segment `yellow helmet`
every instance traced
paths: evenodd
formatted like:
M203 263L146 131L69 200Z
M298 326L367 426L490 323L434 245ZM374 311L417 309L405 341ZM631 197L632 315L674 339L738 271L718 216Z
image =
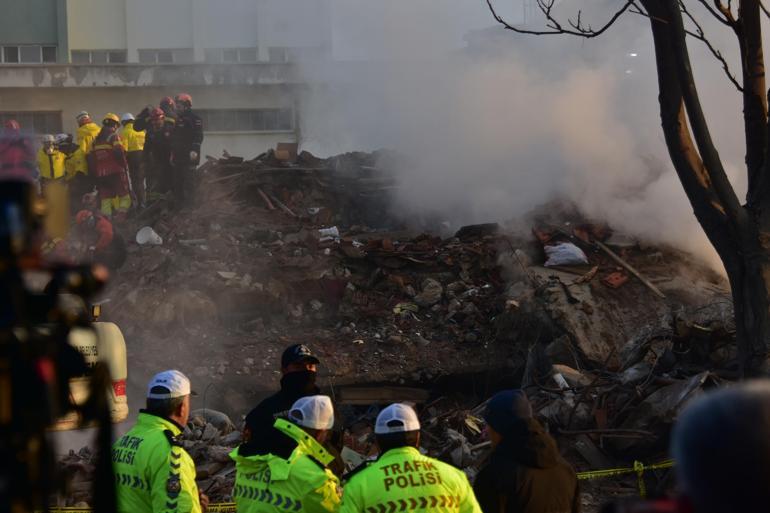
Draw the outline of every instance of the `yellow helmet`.
M116 114L112 113L107 113L104 118L103 121L110 120L116 122L114 123L120 124L120 119Z

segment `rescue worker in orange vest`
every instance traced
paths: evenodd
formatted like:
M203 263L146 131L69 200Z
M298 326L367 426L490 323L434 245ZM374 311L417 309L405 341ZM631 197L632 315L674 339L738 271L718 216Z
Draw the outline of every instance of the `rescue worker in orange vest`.
M190 95L185 93L181 93L176 96L175 102L177 107L177 118L171 141L172 185L175 201L178 207L183 206L189 193L192 174L200 160L200 150L203 139L203 126L201 118L192 111L192 99Z
M99 263L114 271L122 266L126 258L126 247L124 239L114 231L113 226L109 219L97 212L95 213L89 210L80 210L76 216L76 224L72 234L72 245L76 246L78 257L75 261Z
M131 184L139 207L146 207L146 189L143 152L146 135L145 131L138 131L134 129L135 118L131 113L126 113L121 116L122 129L120 133L121 141L126 152Z
M114 217L117 222L125 219L131 204L131 191L127 168L126 155L117 132L120 122L118 116L112 113L108 113L103 120L103 127L93 144L92 151L87 155L89 174L93 176L99 193L101 212L107 217Z
M21 132L21 128L17 120L7 120L4 124L4 128L0 140L0 180L19 180L27 182L34 182L39 177L35 161L35 154L32 139Z
M37 152L37 163L40 174L41 185L45 186L45 184L55 181L64 180L65 176L65 163L66 155L57 149L54 135L47 134L43 136L41 149Z
M85 156L90 153L94 140L100 132L100 127L91 120L89 113L85 111L81 111L76 118L78 125L76 136L76 141L78 146Z

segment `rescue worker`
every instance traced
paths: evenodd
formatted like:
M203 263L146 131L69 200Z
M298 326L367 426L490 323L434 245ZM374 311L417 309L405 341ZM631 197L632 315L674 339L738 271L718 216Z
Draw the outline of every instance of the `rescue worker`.
M189 94L181 93L175 99L177 110L177 118L171 141L172 185L175 200L179 207L183 206L189 193L188 189L191 184L190 176L200 161L200 149L203 139L203 127L201 118L192 111L192 99Z
M148 385L146 409L140 411L135 425L113 444L112 453L113 470L115 474L118 513L200 513L208 507L208 498L199 492L195 481L196 471L194 461L182 447L180 436L189 418L191 389L189 379L178 370L168 370L155 375Z
M93 184L88 174L88 169L85 156L80 148L73 141L71 134L57 134L56 139L57 149L65 155L64 165L65 171L65 179L68 185L70 200L70 205L73 210L73 215L80 209L80 202L83 195L93 190Z
M149 187L164 194L171 189L171 139L174 128L174 120L166 117L162 109L152 106L144 108L136 118L133 129L138 132L144 131L146 136L144 147L144 167Z
M63 180L65 177L65 163L66 155L62 152L58 150L54 136L50 134L45 134L42 139L42 146L37 155L37 163L40 174L41 181L43 186L47 183L52 181Z
M282 454L293 448L292 443L273 428L276 418L284 415L299 398L320 394L320 389L316 386L317 368L320 361L305 344L298 344L287 347L281 357L281 373L280 390L271 396L264 399L253 409L248 413L245 419L242 450L241 454L246 455L271 453L276 454Z
M132 187L139 207L145 208L146 204L146 187L144 171L144 163L143 152L145 141L146 131L136 131L134 128L135 119L133 115L129 113L125 113L121 117L122 128L120 134L121 139L126 155Z
M99 192L101 212L106 216L113 217L119 221L124 220L131 205L130 188L125 153L117 131L120 121L116 114L108 113L103 120L103 127L99 134L94 141L92 151L87 155L89 174L94 177L96 186Z
M376 419L375 434L380 453L379 459L354 473L345 486L340 513L366 513L374 511L400 511L407 507L430 511L447 510L459 513L482 513L466 476L462 471L438 460L422 455L418 449L420 438L420 423L414 410L409 405L396 403L382 410ZM487 510L488 513L499 513L495 510Z
M76 225L73 231L73 240L78 256L74 261L99 263L114 271L120 268L126 260L126 245L120 234L116 233L110 220L98 212L94 212L90 210L80 210L76 216Z
M93 142L100 132L100 127L91 120L89 113L85 111L81 111L76 117L78 128L76 134L76 143L84 155L88 155L92 149Z
M241 453L242 446L232 451L229 456L236 462L236 477L233 494L238 513L284 513L288 511L301 511L305 513L335 513L339 510L341 492L338 478L326 467L334 458L322 445L334 423L333 405L329 397L321 395L299 398L288 411L288 421L280 418L275 421L273 429L291 443L288 452L245 455Z
M20 180L30 182L37 180L38 174L35 159L34 144L30 137L22 133L19 123L15 120L7 120L4 124L2 135L0 139L0 180Z
M494 395L488 403L484 415L493 451L486 464L480 471L474 483L474 491L482 510L503 513L537 513L549 511L579 513L581 504L579 489L575 471L560 455L555 441L533 417L530 403L522 390L505 390Z
M170 123L175 124L177 117L177 106L173 98L166 96L160 100L159 104L159 108L163 111L165 117Z

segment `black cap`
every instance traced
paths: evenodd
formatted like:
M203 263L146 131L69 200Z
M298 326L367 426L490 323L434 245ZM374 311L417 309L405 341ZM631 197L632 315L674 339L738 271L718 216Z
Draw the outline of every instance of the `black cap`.
M296 344L289 347L283 352L281 359L281 366L284 368L293 363L303 361L307 361L318 365L320 361L305 344Z
M526 420L532 418L532 407L525 393L519 389L513 389L499 392L492 397L489 401L483 416L489 426L502 435L510 434Z

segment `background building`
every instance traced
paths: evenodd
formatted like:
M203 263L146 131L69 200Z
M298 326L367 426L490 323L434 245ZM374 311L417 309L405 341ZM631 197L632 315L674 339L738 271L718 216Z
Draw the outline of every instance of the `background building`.
M203 152L217 156L224 150L250 158L281 141L298 141L298 105L304 87L295 70L295 62L331 58L331 0L27 0L0 0L0 119L17 118L24 127L38 133L73 132L76 112L86 110L99 119L105 112L137 112L149 104L157 104L160 98L184 91L193 95L194 106L203 118L206 136Z

